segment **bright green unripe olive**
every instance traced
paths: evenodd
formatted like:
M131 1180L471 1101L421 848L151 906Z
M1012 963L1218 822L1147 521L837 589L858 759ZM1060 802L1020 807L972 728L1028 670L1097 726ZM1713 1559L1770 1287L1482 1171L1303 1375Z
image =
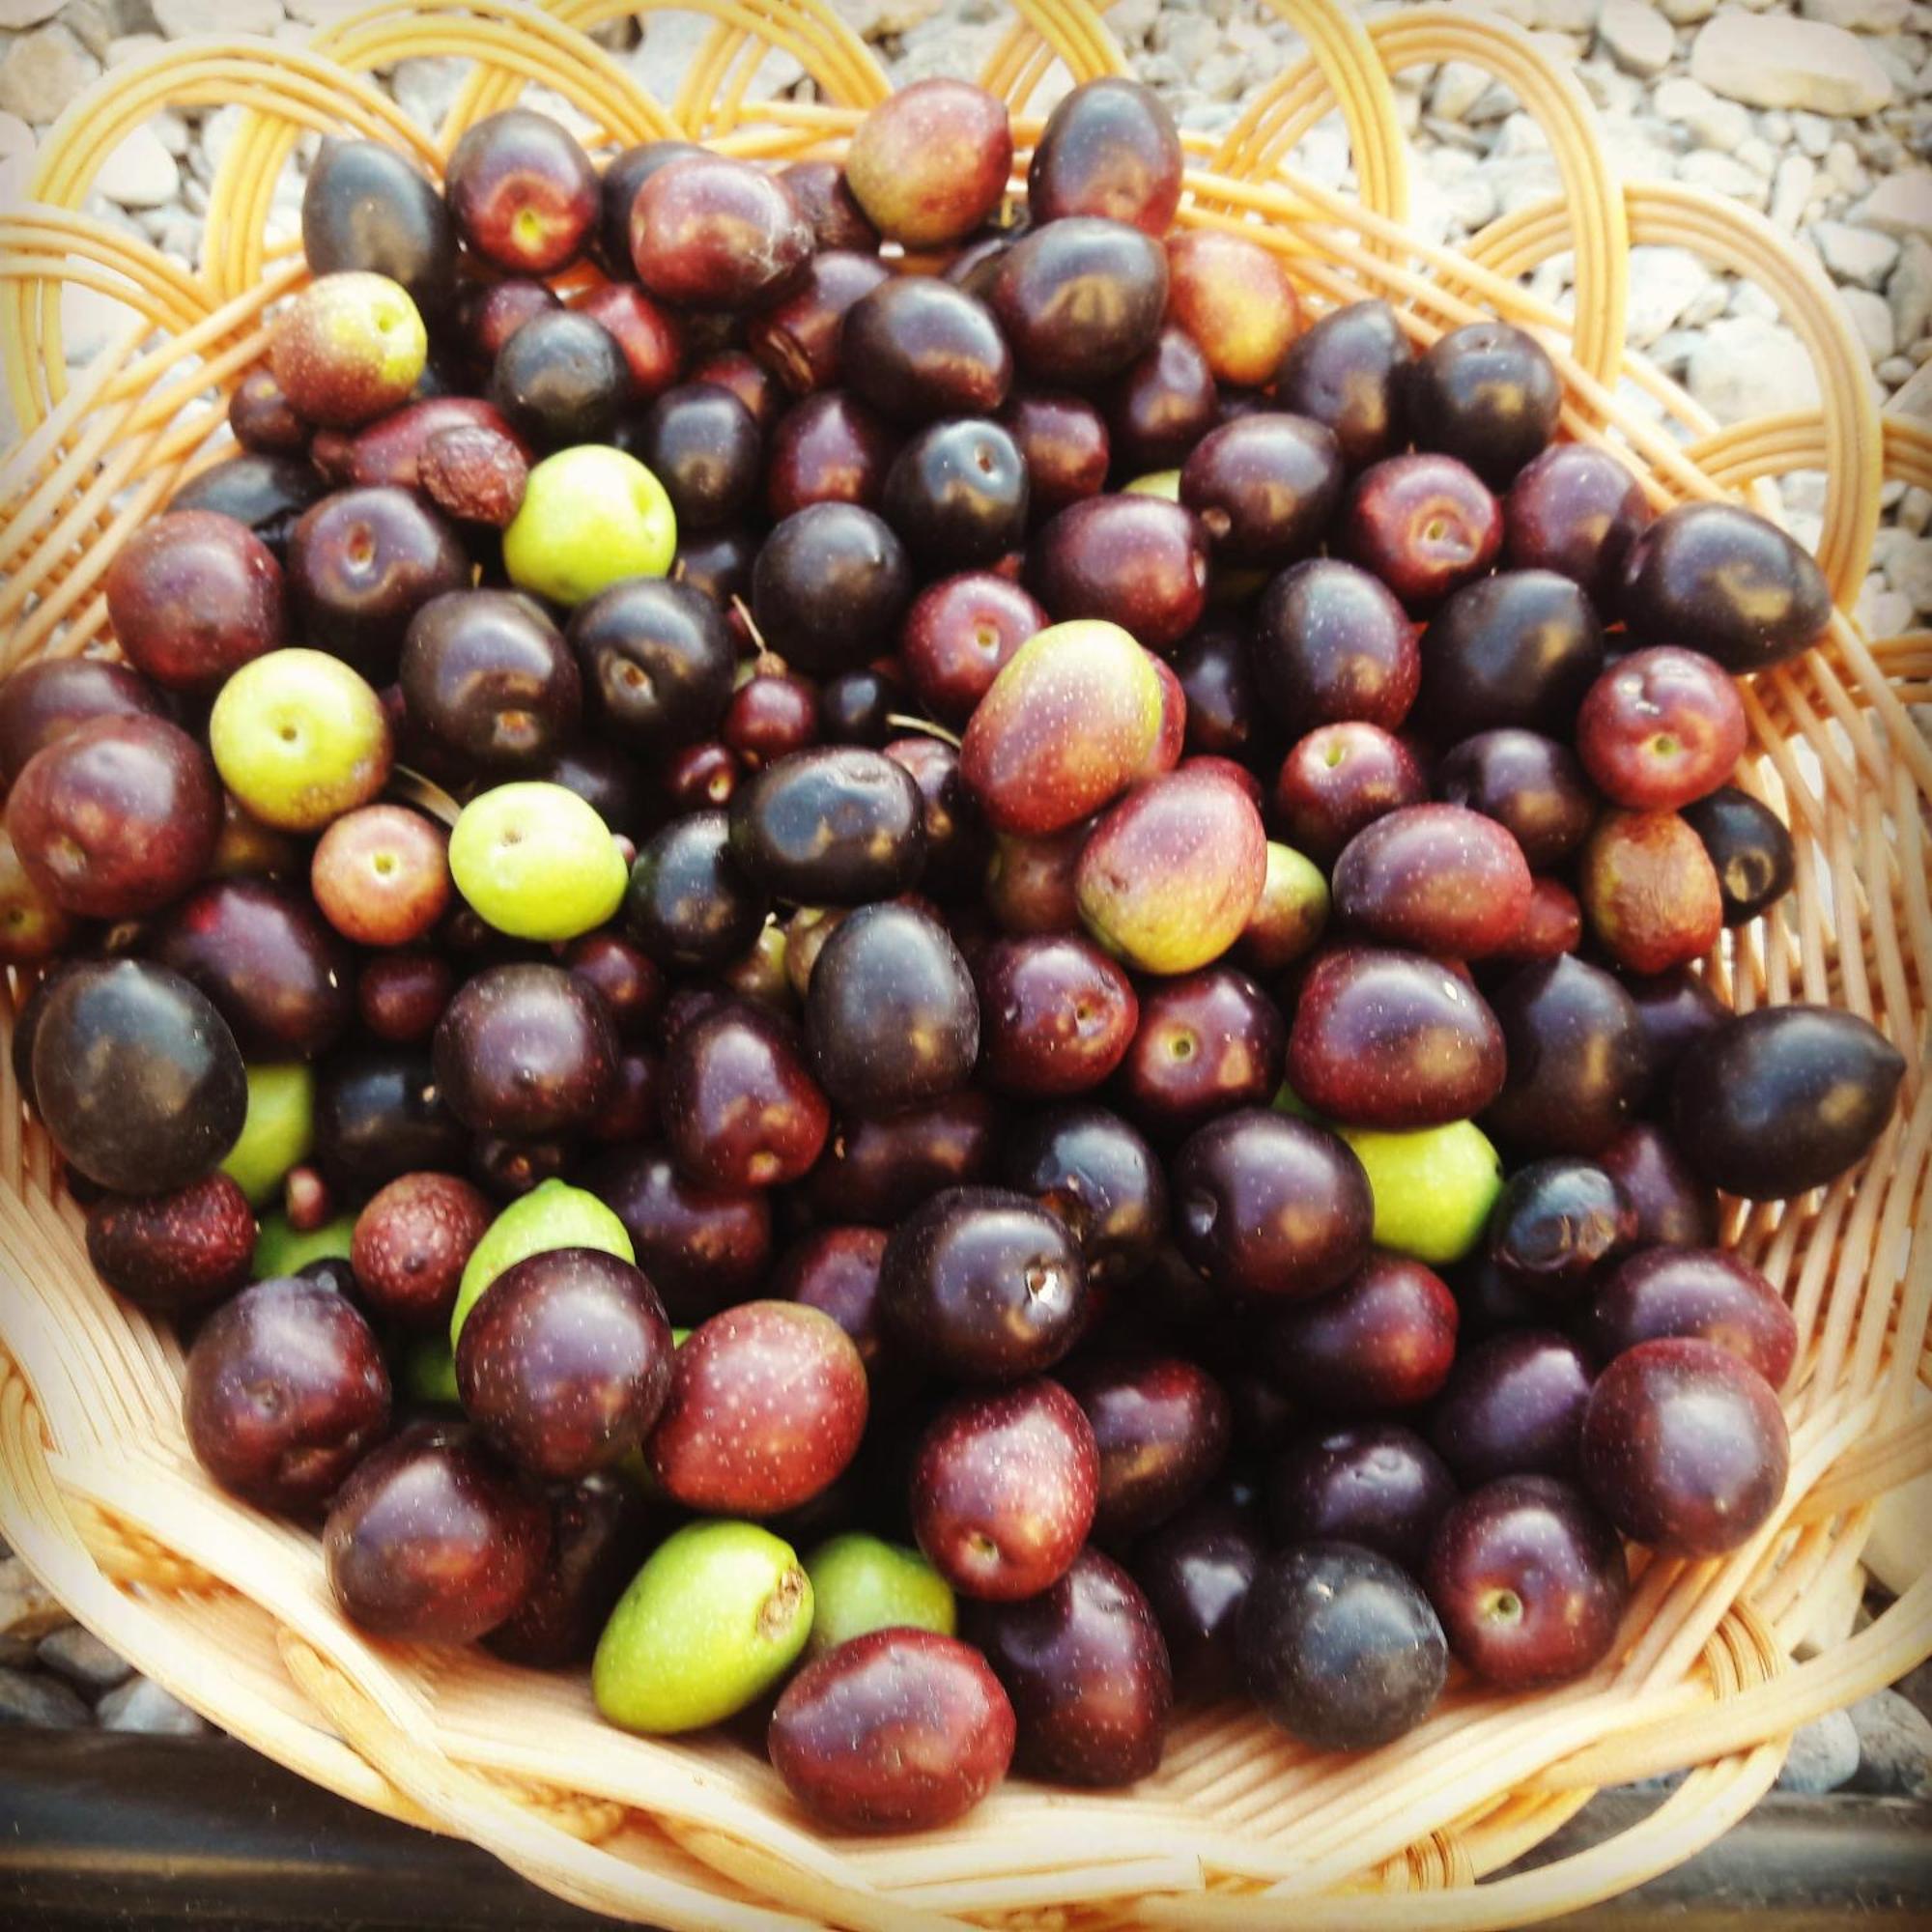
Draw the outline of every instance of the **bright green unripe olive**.
M503 565L515 585L571 607L628 578L665 576L670 567L676 545L675 518L669 498L653 473L629 454L608 445L585 444L554 452L529 471L523 503L502 537Z
M912 1627L952 1635L956 1628L956 1606L952 1589L917 1549L855 1531L829 1539L805 1560L813 1590L814 1611L809 1649L813 1657L852 1638L885 1627Z
M438 1406L460 1406L453 1351L447 1339L436 1333L410 1337L398 1363L397 1382L403 1392L414 1401Z
M1358 1156L1368 1174L1374 1200L1374 1243L1437 1266L1460 1260L1473 1249L1481 1236L1502 1184L1502 1164L1494 1147L1472 1122L1464 1121L1417 1131L1383 1131L1347 1127L1336 1129Z
M514 937L544 942L563 942L600 926L612 917L623 899L629 872L613 837L592 805L565 787L550 782L522 781L499 785L478 795L463 809L448 841L448 862L455 884L467 902L490 925Z
M251 1266L257 1280L292 1276L316 1260L351 1259L354 1216L342 1214L316 1229L305 1233L293 1230L284 1213L274 1212L261 1219Z
M241 1188L250 1205L259 1208L272 1199L291 1168L307 1158L312 1147L314 1082L312 1067L303 1063L251 1065L246 1069L247 1106L242 1133L220 1166Z
M584 1247L615 1255L627 1263L635 1263L635 1249L621 1220L594 1195L553 1177L504 1208L471 1252L461 1276L450 1330L452 1348L470 1309L499 1273L532 1255L566 1247Z
M1124 486L1125 493L1149 496L1176 502L1179 501L1180 471L1177 469L1147 473L1135 478Z
M681 1732L722 1721L745 1708L780 1679L804 1650L813 1617L813 1586L790 1547L754 1523L715 1520L691 1524L668 1537L647 1560L610 1617L593 1658L592 1686L597 1708L608 1720L630 1729L658 1734Z
M218 773L239 805L264 823L285 831L311 833L379 795L388 777L393 752L390 725L377 692L350 665L324 652L302 648L274 650L241 667L220 690L209 718L209 743Z

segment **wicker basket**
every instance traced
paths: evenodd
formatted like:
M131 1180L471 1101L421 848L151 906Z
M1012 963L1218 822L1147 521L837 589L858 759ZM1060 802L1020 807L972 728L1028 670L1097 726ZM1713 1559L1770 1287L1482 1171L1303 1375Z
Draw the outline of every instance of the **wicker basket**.
M96 1283L48 1148L0 1066L0 1531L85 1625L228 1732L359 1804L475 1843L581 1905L670 1928L1032 1924L1503 1927L1582 1907L1667 1868L1724 1832L1772 1783L1793 1727L1893 1679L1932 1650L1932 1576L1918 1580L1877 1623L1801 1664L1791 1662L1817 1605L1851 1583L1878 1494L1932 1464L1932 1410L1914 1406L1932 1305L1932 1084L1926 1081L1925 988L1932 962L1925 833L1932 755L1909 709L1932 696L1932 634L1871 641L1839 614L1826 646L1745 689L1754 741L1745 781L1779 806L1801 837L1797 889L1776 920L1742 930L1708 970L1740 1008L1800 997L1872 1016L1909 1056L1901 1111L1864 1169L1806 1202L1732 1212L1737 1240L1788 1293L1804 1343L1785 1402L1794 1434L1790 1488L1774 1521L1726 1561L1649 1564L1616 1659L1586 1681L1530 1698L1457 1691L1419 1732L1371 1756L1324 1760L1238 1710L1183 1713L1158 1776L1126 1795L1090 1796L1010 1784L957 1828L905 1840L832 1840L808 1829L766 1766L730 1741L640 1741L598 1721L584 1681L362 1637L334 1611L313 1536L243 1509L202 1477L183 1439L176 1342ZM59 120L38 156L29 207L0 214L0 350L22 441L0 467L0 613L6 664L84 647L106 630L99 580L120 542L222 447L224 392L263 355L266 310L303 275L298 252L266 241L275 181L304 132L349 128L395 143L433 168L464 128L535 82L566 96L615 143L684 133L759 159L834 152L886 79L826 0L692 0L715 23L673 102L656 103L587 36L630 0L399 0L320 33L306 50L270 43L188 43L113 73ZM1366 23L1334 0L1271 0L1311 51L1255 96L1224 141L1191 140L1187 222L1241 229L1278 251L1313 307L1384 293L1421 342L1490 308L1541 330L1567 380L1564 432L1617 449L1662 505L1807 469L1830 477L1819 557L1842 611L1860 589L1887 476L1932 488L1932 433L1876 414L1864 353L1821 273L1754 214L1679 187L1620 185L1577 84L1510 25L1452 9L1399 9ZM1624 346L1629 247L1674 242L1769 291L1818 364L1823 407L1723 430ZM1454 58L1499 75L1547 132L1563 193L1499 219L1458 255L1406 235L1407 171L1391 71ZM243 108L212 189L198 274L79 212L101 160L157 108ZM1124 68L1101 16L1078 0L1024 0L982 76L1012 104L1022 150L1038 130L1028 99L1057 67L1081 79ZM1690 1776L1623 1836L1528 1874L1479 1885L1568 1820L1599 1786L1684 1765ZM475 66L434 141L370 85L368 72L417 54L463 55ZM113 294L140 318L74 378L60 345L62 284ZM1353 155L1360 200L1319 189L1281 165L1304 132L1338 107ZM822 104L747 99L771 48L804 65ZM1523 277L1558 251L1574 251L1575 323L1523 288Z

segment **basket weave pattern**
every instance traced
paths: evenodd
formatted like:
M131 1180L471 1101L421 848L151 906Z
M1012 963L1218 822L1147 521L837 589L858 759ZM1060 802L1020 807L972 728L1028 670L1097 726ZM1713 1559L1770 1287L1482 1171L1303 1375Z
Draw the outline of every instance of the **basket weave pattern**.
M1798 886L1775 919L1745 928L1708 970L1739 1009L1798 999L1836 1003L1876 1020L1909 1058L1900 1112L1865 1168L1806 1202L1732 1210L1737 1242L1789 1295L1804 1343L1785 1402L1794 1435L1790 1488L1777 1517L1727 1560L1648 1565L1618 1654L1588 1680L1530 1698L1457 1690L1419 1732L1363 1760L1321 1758L1235 1709L1181 1714L1158 1776L1122 1796L1008 1786L953 1830L894 1841L828 1840L804 1825L770 1770L734 1743L632 1739L598 1721L584 1681L362 1637L336 1614L312 1535L247 1511L212 1488L185 1448L176 1341L96 1282L45 1137L27 1121L0 1052L0 1530L83 1623L223 1728L320 1783L392 1816L473 1840L567 1899L674 1928L1224 1925L1492 1927L1528 1922L1607 1896L1690 1856L1747 1810L1774 1779L1793 1727L1895 1677L1932 1649L1932 1577L1918 1582L1873 1626L1801 1665L1791 1659L1816 1602L1846 1582L1883 1492L1932 1464L1932 1411L1913 1406L1932 1311L1932 1086L1926 1079L1925 988L1932 967L1925 827L1932 754L1910 711L1932 698L1932 633L1873 641L1838 614L1826 646L1745 689L1754 742L1741 781L1777 806L1799 836ZM106 636L100 580L120 542L224 447L225 394L265 353L267 308L303 278L298 252L264 241L275 180L303 133L351 130L398 145L434 171L463 129L537 83L566 96L614 145L681 133L753 159L833 153L888 84L867 49L822 0L686 0L717 23L673 101L656 102L587 34L633 0L407 0L327 29L309 46L191 41L111 75L58 121L39 155L28 206L0 215L0 355L22 441L0 464L0 663L77 650ZM1311 308L1383 294L1419 342L1491 310L1539 330L1567 382L1564 431L1625 456L1659 503L1747 492L1757 479L1815 469L1830 476L1819 558L1842 612L1860 588L1888 476L1932 489L1932 431L1876 414L1864 354L1825 279L1760 217L1685 188L1617 184L1579 89L1509 25L1447 8L1405 8L1366 24L1336 0L1269 0L1310 50L1254 97L1224 139L1191 139L1187 223L1236 228L1279 251ZM1768 290L1814 355L1823 407L1722 430L1623 344L1629 246L1675 242ZM1390 72L1454 58L1501 77L1548 132L1563 193L1496 221L1457 254L1406 235L1406 163ZM77 212L102 160L160 106L245 109L213 185L198 272ZM1012 104L1022 157L1040 126L1028 101L1056 65L1079 80L1125 69L1101 15L1079 0L1023 0L981 78ZM1479 1884L1557 1829L1600 1785L1687 1765L1690 1777L1622 1837L1529 1874ZM366 76L421 53L465 56L472 71L434 139L407 120ZM61 284L113 294L139 316L77 379L60 348ZM1358 199L1299 181L1283 160L1315 121L1339 108L1354 155ZM769 48L792 54L816 82L818 103L747 99ZM1520 285L1540 261L1575 251L1575 323Z

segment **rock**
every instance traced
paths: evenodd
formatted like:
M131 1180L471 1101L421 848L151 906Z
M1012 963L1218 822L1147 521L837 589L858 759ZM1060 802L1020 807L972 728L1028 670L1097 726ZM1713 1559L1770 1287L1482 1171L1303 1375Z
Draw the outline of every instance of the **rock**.
M1855 117L1874 113L1893 99L1893 83L1882 65L1857 37L1839 27L1782 14L1755 19L1726 9L1701 27L1691 47L1690 75L1720 95L1758 107L1803 108L1833 116Z
M312 27L326 26L366 10L365 0L282 0L282 6L291 20Z
M11 1556L0 1562L0 1633L33 1641L71 1622L68 1612L20 1558Z
M159 35L152 33L137 33L117 38L109 43L104 63L110 70L132 62L148 60L164 49L166 43Z
M69 1686L53 1678L0 1666L0 1725L63 1729L86 1727L91 1720L88 1707Z
M1898 240L1867 228L1836 221L1820 221L1809 232L1826 266L1836 281L1874 291L1884 285L1902 253Z
M1792 136L1803 153L1814 159L1823 159L1832 143L1831 123L1821 115L1798 110L1791 115Z
M152 128L146 125L136 127L107 156L95 181L94 189L125 209L158 208L172 202L180 187L179 164Z
M1849 1788L1873 1795L1918 1798L1932 1796L1932 1721L1896 1690L1883 1690L1851 1705L1848 1715L1858 1735L1860 1762Z
M132 1666L87 1630L77 1625L48 1634L38 1647L40 1664L77 1687L84 1694L95 1695L116 1689L132 1675Z
M1528 0L1526 24L1538 29L1586 35L1596 26L1602 0Z
M1898 526L1916 534L1923 534L1932 525L1932 492L1918 486L1910 486L1902 495L1897 511Z
M1776 1779L1776 1788L1806 1796L1820 1796L1845 1785L1857 1774L1860 1758L1860 1740L1848 1713L1837 1710L1801 1727L1793 1734L1785 1763Z
M1800 0L1800 10L1806 18L1826 22L1843 29L1872 33L1890 33L1904 25L1911 14L1911 0Z
M1660 0L1660 10L1670 22L1680 26L1701 23L1716 12L1718 0Z
M1690 392L1722 425L1816 406L1821 398L1817 375L1807 351L1798 337L1783 326L1752 317L1730 316L1712 324L1700 338L1688 363L1687 382Z
M1125 46L1144 44L1154 28L1161 10L1160 0L1120 0L1106 12L1106 24L1115 37Z
M643 42L626 58L625 65L636 79L662 104L668 105L675 100L680 86L715 23L697 14L653 12L644 23Z
M1896 172L1880 181L1851 212L1851 219L1861 226L1895 236L1918 235L1932 236L1932 169L1918 167Z
M35 1640L8 1635L0 1635L0 1666L18 1669L29 1668L36 1663L38 1647Z
M1776 299L1766 291L1753 282L1739 280L1731 285L1725 312L1732 316L1752 317L1767 321L1781 320L1781 312Z
M1895 388L1910 380L1918 365L1909 356L1894 353L1877 365L1875 373L1880 383L1889 389Z
M1673 75L1660 82L1651 94L1652 110L1664 120L1684 127L1698 146L1730 154L1749 136L1751 125L1749 111L1737 102L1721 99L1703 84L1684 75Z
M1734 158L1741 164L1765 181L1770 181L1775 174L1778 163L1777 152L1769 140L1754 133L1740 143L1734 152Z
M1861 160L1857 150L1850 142L1840 139L1833 141L1828 151L1823 164L1824 172L1833 185L1848 194L1861 195L1869 191L1872 185L1871 177Z
M1867 579L1853 608L1852 617L1868 639L1879 639L1902 635L1912 627L1913 613L1910 600L1883 585L1883 580L1875 576Z
M26 165L31 162L36 146L33 129L21 117L11 112L0 112L0 163L16 162L21 164L23 174Z
M16 32L40 25L60 12L65 0L0 0L0 31Z
M1627 135L1608 144L1607 155L1612 172L1620 182L1669 181L1677 172L1678 157L1674 151L1650 139L1641 130L1634 129Z
M1915 611L1932 611L1932 537L1909 537L1890 552L1885 566L1885 573L1891 587L1909 600ZM1879 1574L1875 1563L1874 1573Z
M1795 233L1809 204L1818 174L1816 164L1801 153L1790 152L1777 161L1774 175L1769 212L1772 222L1786 233Z
M24 35L14 41L0 63L0 107L36 126L49 125L101 71L100 64L67 26L56 22Z
M1763 212L1769 202L1770 184L1764 177L1731 156L1712 150L1699 150L1684 156L1677 171L1681 182L1726 199L1736 200Z
M1439 66L1428 94L1428 112L1435 117L1453 122L1462 122L1479 100L1496 84L1487 70L1469 63L1451 61Z
M63 287L60 299L61 336L68 362L75 368L88 362L135 320L137 311L116 298L83 284L71 282Z
M1605 0L1597 21L1598 42L1625 71L1643 77L1655 76L1670 64L1674 51L1674 35L1670 22L1645 0Z
M201 1734L209 1728L205 1720L152 1680L136 1677L102 1697L97 1708L97 1721L105 1730L163 1736L188 1736Z
M1839 291L1840 300L1850 313L1857 332L1874 365L1884 362L1893 355L1895 347L1894 328L1891 311L1882 296L1864 289L1852 288Z
M1630 291L1627 338L1634 347L1648 348L1672 327L1716 279L1695 253L1682 247L1639 245L1630 250Z
M419 126L430 130L438 130L460 91L469 70L468 63L454 57L430 55L412 57L396 64L390 85L397 105Z
M1891 1497L1881 1498L1875 1514L1873 1540L1864 1552L1869 1569L1889 1587L1900 1592L1924 1568L1928 1556L1924 1533L1916 1520L1895 1515L1888 1523L1887 1510ZM1932 361L1928 361L1886 403L1887 412L1932 423ZM1932 1479L1923 1479L1927 1487L1918 1499L1920 1509L1932 1509ZM1890 1526L1891 1538L1873 1551L1887 1526ZM1894 1582L1893 1576L1909 1572L1906 1583Z
M270 36L283 23L284 15L279 0L152 0L154 14L160 32L169 39L217 35L225 38L234 35Z
M1638 79L1603 58L1592 58L1577 69L1577 75L1595 106L1604 114L1622 121L1637 113L1644 91Z

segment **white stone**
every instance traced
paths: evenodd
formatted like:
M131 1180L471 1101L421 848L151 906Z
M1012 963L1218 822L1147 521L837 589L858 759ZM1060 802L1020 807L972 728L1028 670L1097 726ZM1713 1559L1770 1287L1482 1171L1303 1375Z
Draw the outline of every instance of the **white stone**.
M138 312L104 293L79 283L69 283L62 288L60 303L62 340L68 361L76 367L87 362L126 330Z
M1627 330L1628 340L1636 348L1647 348L1677 324L1693 302L1713 285L1715 278L1699 258L1690 250L1674 246L1639 245L1630 250L1630 292Z
M1879 182L1867 196L1852 209L1852 219L1861 225L1897 236L1912 234L1932 236L1932 169L1918 167L1897 171Z
M1910 380L1917 366L1910 355L1895 353L1876 365L1875 373L1880 384L1888 390L1894 389Z
M1668 181L1676 175L1679 157L1674 150L1652 139L1639 128L1607 144L1607 156L1613 174L1622 182Z
M24 119L11 112L0 112L0 161L30 160L35 152L36 142L32 128Z
M1829 150L1832 139L1831 123L1823 116L1801 110L1790 114L1792 136L1803 153L1815 159L1823 159Z
M1903 494L1897 508L1898 526L1916 534L1923 534L1932 525L1932 492L1918 486L1909 486Z
M457 58L445 56L416 56L398 62L391 76L391 91L397 105L420 127L433 131L439 128L461 89L469 65Z
M1782 313L1776 299L1754 282L1741 280L1732 284L1726 312L1733 316L1777 321Z
M1529 0L1527 24L1533 28L1583 35L1588 34L1595 25L1602 0Z
M1736 200L1762 211L1768 204L1770 185L1766 179L1731 156L1709 150L1699 150L1684 156L1678 168L1678 179L1687 185L1728 199Z
M1932 1791L1932 1720L1897 1690L1886 1690L1861 1699L1850 1707L1848 1713L1858 1734L1861 1750L1859 1771L1852 1781L1852 1789L1879 1795L1922 1798Z
M312 27L322 27L367 10L365 0L282 0L282 6L291 20Z
M1428 111L1434 116L1459 123L1494 84L1492 75L1485 69L1470 63L1451 61L1441 65L1429 91Z
M1773 223L1787 233L1795 232L1810 201L1818 173L1815 162L1796 151L1786 154L1778 162L1774 176L1769 213Z
M66 0L0 0L0 31L16 32L39 25L58 14Z
M1840 289L1840 299L1850 314L1856 329L1872 362L1877 365L1891 356L1895 348L1894 325L1890 309L1882 296L1863 288Z
M1888 280L1885 293L1893 313L1897 341L1908 346L1919 341L1932 322L1932 242L1917 235L1904 238L1898 262Z
M1716 11L1718 0L1660 0L1660 8L1667 19L1679 26L1697 24L1709 18Z
M1839 1709L1800 1727L1792 1736L1786 1759L1776 1780L1777 1788L1807 1796L1822 1796L1847 1783L1859 1770L1859 1737L1848 1714Z
M1657 84L1650 102L1655 112L1664 120L1684 127L1698 146L1731 154L1749 136L1751 125L1748 109L1734 101L1721 99L1701 83L1684 75L1672 75Z
M1741 164L1750 169L1752 173L1767 181L1772 180L1777 165L1778 156L1773 145L1761 135L1753 133L1738 145L1733 157Z
M0 108L15 114L37 127L50 124L101 71L100 65L68 27L57 21L15 39L0 65Z
M285 18L279 0L152 0L152 10L160 32L171 39L204 36L270 36Z
M1875 575L1866 580L1853 607L1852 617L1867 639L1884 639L1902 635L1911 628L1914 614L1909 599L1884 585L1883 579Z
M1810 1592L1804 1606L1806 1621L1794 1648L1801 1659L1833 1649L1851 1634L1860 1614L1866 1578L1861 1566L1855 1565L1835 1573L1832 1588Z
M1807 18L1827 22L1843 29L1872 33L1890 33L1904 25L1911 14L1911 0L1800 0L1800 10Z
M1844 29L1782 14L1755 19L1735 12L1721 11L1700 29L1691 49L1691 75L1720 95L1758 107L1803 108L1836 116L1863 116L1888 104L1893 97L1893 81L1866 45Z
M71 1622L66 1610L20 1558L12 1556L0 1561L0 1634L33 1641Z
M132 1666L83 1627L73 1624L42 1639L36 1652L40 1665L56 1673L85 1692L98 1693L114 1689L132 1675Z
M164 50L166 43L159 35L151 33L137 33L116 38L108 43L104 64L110 69L149 59Z
M1507 117L1499 129L1491 153L1492 158L1500 160L1548 153L1548 137L1541 123L1526 112L1516 112Z
M1816 406L1820 400L1817 373L1804 343L1786 327L1749 317L1727 317L1711 325L1702 334L1687 364L1687 383L1692 396L1722 425Z
M135 128L107 156L95 180L95 190L125 209L160 208L173 200L180 187L180 172L176 160L151 127L145 125Z
M1577 71L1577 75L1595 106L1605 115L1620 120L1634 116L1643 95L1643 87L1637 78L1621 71L1608 61L1599 58L1585 62Z
M1160 0L1119 0L1106 11L1106 26L1125 46L1144 43L1151 32L1160 14Z
M1828 270L1836 280L1868 290L1881 287L1901 256L1901 244L1896 239L1870 229L1837 221L1819 221L1809 232Z
M1623 70L1643 78L1657 74L1669 65L1674 51L1674 35L1670 22L1645 0L1605 0L1597 21L1597 39Z
M97 1720L103 1730L164 1736L193 1736L209 1729L204 1719L149 1678L135 1678L102 1697L96 1709Z
M1889 586L1909 599L1917 612L1932 610L1932 537L1909 537L1891 549L1886 560L1885 573Z

